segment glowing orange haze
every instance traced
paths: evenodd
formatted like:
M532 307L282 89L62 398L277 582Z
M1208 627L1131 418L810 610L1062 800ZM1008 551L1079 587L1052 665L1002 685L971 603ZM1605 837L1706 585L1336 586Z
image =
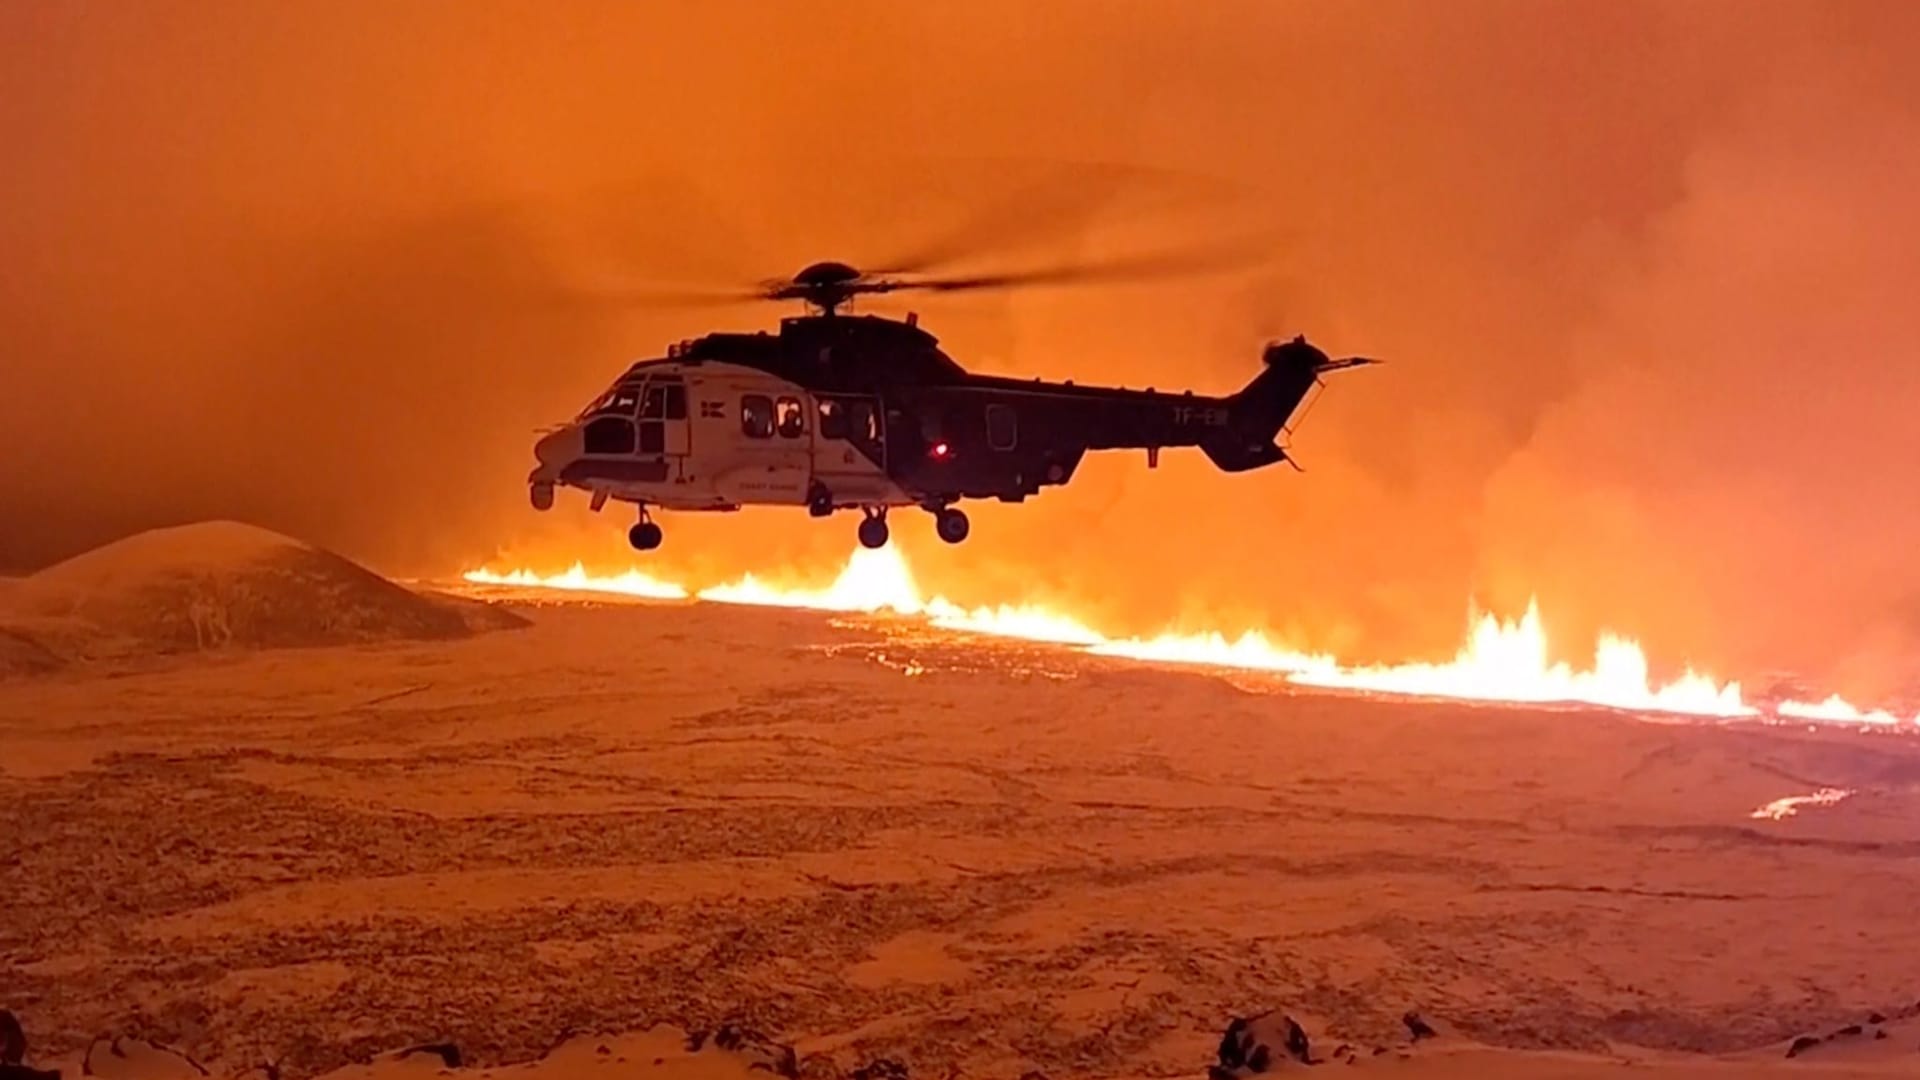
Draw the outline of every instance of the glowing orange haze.
M772 307L649 309L590 299L626 282L737 286L828 258L881 262L955 232L991 251L980 271L1252 235L1279 237L1259 271L1169 284L917 300L922 320L970 368L1224 392L1248 380L1265 337L1303 332L1332 349L1390 361L1327 392L1296 441L1305 470L1222 476L1195 455L1090 457L1071 485L1016 507L978 506L970 542L935 559L911 528L897 530L930 592L1028 597L1124 636L1168 625L1262 626L1298 649L1362 661L1445 655L1458 641L1462 599L1515 614L1535 595L1562 643L1629 626L1651 656L1722 672L1795 671L1862 701L1920 689L1920 501L1912 496L1920 395L1920 5L1907 0L1381 0L1350 4L1242 0L630 3L406 2L202 0L187 4L0 3L0 573L25 571L141 526L237 517L319 542L393 573L432 575L483 562L624 561L623 528L569 500L542 516L524 502L533 430L570 414L627 363L704 330L766 328L787 311ZM758 567L838 565L844 523L751 513L669 520L663 574L716 582Z
M1071 616L1024 603L967 608L922 592L897 546L875 550L856 549L838 576L824 588L775 584L754 576L697 590L635 570L613 575L592 575L578 565L561 574L545 575L526 570L466 572L464 579L477 584L609 593L659 600L697 599L709 602L863 613L886 611L925 618L937 626L963 632L1075 646L1100 655L1271 672L1303 685L1395 695L1510 703L1582 703L1633 711L1724 717L1758 716L1761 711L1743 700L1739 683L1721 683L1692 671L1662 686L1650 681L1647 659L1637 643L1611 634L1602 635L1592 666L1582 671L1550 660L1546 633L1538 608L1530 603L1523 618L1509 623L1487 614L1473 620L1468 640L1450 662L1352 667L1330 656L1291 649L1251 630L1231 639L1220 633L1166 633L1150 638L1113 638ZM1891 725L1899 720L1885 710L1862 711L1836 696L1822 703L1782 702L1772 708L1777 717Z

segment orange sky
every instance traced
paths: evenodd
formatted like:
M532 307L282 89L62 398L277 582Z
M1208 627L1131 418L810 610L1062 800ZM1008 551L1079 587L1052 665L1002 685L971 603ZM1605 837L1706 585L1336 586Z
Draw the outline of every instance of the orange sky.
M0 432L0 568L25 569L142 525L234 515L318 540L394 571L448 570L498 552L625 564L624 517L529 513L522 484L533 428L569 413L629 360L706 329L770 326L780 307L643 312L555 297L621 275L727 283L789 272L814 258L873 259L1040 193L1019 225L1037 256L1092 254L1144 241L1265 229L1278 238L1265 271L1224 280L915 302L954 356L984 370L1226 391L1252 375L1262 337L1303 331L1333 350L1387 356L1393 365L1340 380L1296 444L1307 470L1220 477L1197 456L1093 458L1073 484L1021 507L982 506L969 545L950 551L913 526L895 528L927 576L954 593L1046 592L1122 623L1265 621L1360 657L1449 647L1469 598L1511 611L1533 590L1571 636L1605 623L1645 636L1654 656L1739 671L1792 662L1868 692L1913 668L1920 612L1913 463L1920 461L1920 311L1908 298L1920 276L1920 9L1909 3L1591 2L724 4L525 3L136 3L0 6ZM689 573L841 558L852 521L672 519L661 561Z

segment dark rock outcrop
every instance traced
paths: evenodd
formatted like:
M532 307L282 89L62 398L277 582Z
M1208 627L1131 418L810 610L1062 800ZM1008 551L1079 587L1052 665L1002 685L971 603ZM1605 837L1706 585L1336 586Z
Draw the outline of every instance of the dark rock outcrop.
M392 1056L397 1059L404 1059L417 1056L426 1056L437 1057L446 1068L462 1068L463 1056L458 1046L450 1042L441 1042L415 1045L395 1052Z
M9 1010L0 1010L0 1080L60 1080L61 1074L59 1070L42 1070L25 1065L27 1043L23 1028L17 1018Z
M1822 1041L1819 1037L1803 1035L1793 1039L1786 1053L1786 1058L1795 1058L1819 1045Z
M750 1069L767 1071L790 1080L797 1080L800 1073L796 1052L791 1046L777 1042L755 1031L731 1023L720 1025L710 1033L702 1031L690 1033L687 1043L689 1051L696 1052L709 1043L716 1049L742 1055Z
M1302 1026L1290 1017L1274 1010L1248 1018L1234 1018L1223 1034L1218 1050L1218 1062L1209 1069L1209 1075L1219 1080L1266 1072L1282 1057L1309 1064L1313 1063L1309 1038Z
M1412 1039L1416 1042L1426 1039L1438 1037L1439 1032L1434 1028L1416 1011L1407 1011L1402 1018L1402 1022L1408 1030Z
M24 1062L27 1045L23 1027L13 1013L7 1010L0 1010L0 1064L9 1065L19 1065Z
M909 1071L905 1065L892 1059L879 1058L855 1068L849 1075L849 1080L909 1080Z

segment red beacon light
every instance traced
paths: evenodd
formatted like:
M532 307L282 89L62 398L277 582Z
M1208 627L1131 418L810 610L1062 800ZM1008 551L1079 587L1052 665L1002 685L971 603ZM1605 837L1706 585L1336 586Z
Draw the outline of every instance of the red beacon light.
M941 441L933 444L929 450L929 455L936 460L944 460L951 456L951 447L947 442Z

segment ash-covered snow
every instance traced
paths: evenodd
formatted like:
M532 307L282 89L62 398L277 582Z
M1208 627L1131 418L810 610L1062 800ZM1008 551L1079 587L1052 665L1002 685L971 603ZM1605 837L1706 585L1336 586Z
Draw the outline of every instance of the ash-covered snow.
M337 554L265 529L228 520L146 531L59 563L12 585L0 597L0 674L41 672L64 662L224 650L293 647L450 638L520 622L511 612L474 610L472 603L420 595Z

